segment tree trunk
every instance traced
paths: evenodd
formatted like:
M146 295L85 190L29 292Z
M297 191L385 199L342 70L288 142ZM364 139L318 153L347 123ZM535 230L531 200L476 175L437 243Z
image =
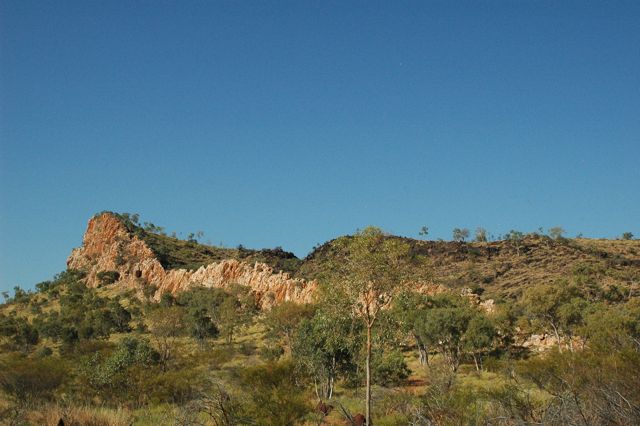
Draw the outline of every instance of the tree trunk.
M371 364L370 366L371 360L372 345L371 338L371 325L367 324L366 364L366 415L366 426L371 425Z
M414 333L414 337L416 341L419 354L419 359L420 365L428 365L428 355L426 347L419 337L415 334Z
M360 375L359 377L360 371L360 364L358 361L356 364L356 370L355 389L355 397L358 398L359 398L359 393L361 381L360 383Z
M554 331L558 347L559 353L562 353L562 348L559 333L557 328L553 322L550 323Z
M334 387L334 380L333 376L330 378L329 387L327 398L328 399L330 400L332 398Z
M573 341L573 337L570 333L568 336L569 348L570 352L572 353L574 352Z
M479 363L478 362L478 358L476 353L473 353L473 357L476 369L476 371L480 371Z
M317 380L314 376L314 387L316 396L318 400L318 401L322 401L319 390L318 389L318 385Z

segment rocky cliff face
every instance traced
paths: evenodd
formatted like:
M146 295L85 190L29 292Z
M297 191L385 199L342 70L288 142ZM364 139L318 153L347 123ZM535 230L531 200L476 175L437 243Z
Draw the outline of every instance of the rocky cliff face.
M168 292L174 294L195 286L223 288L236 284L249 287L261 307L267 309L283 301L292 301L300 303L310 303L318 283L290 277L287 273L274 271L270 266L260 263L251 264L233 259L212 263L194 271L183 269L165 270L154 253L145 242L130 232L116 216L108 213L103 213L92 218L89 222L82 246L73 250L67 261L67 268L82 270L87 273L86 282L88 286L96 287L101 284L101 272L114 271L118 273L117 285L139 290L146 286L154 285L157 289L154 298L158 301L163 293Z

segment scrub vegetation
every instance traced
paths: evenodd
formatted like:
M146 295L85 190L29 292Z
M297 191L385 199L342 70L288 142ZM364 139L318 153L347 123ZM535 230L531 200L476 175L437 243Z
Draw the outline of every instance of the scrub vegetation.
M0 418L4 425L117 425L526 425L640 425L640 316L638 242L628 239L617 241L567 239L558 231L553 236L523 235L490 242L486 231L476 232L477 243L464 243L469 234L455 236L456 242L430 242L390 236L373 226L320 246L304 261L281 250L226 249L199 244L194 236L184 241L163 234L163 229L151 224L139 225L137 215L122 215L122 219L151 246L167 268L196 266L233 256L263 261L297 276L318 279L320 287L316 303L303 305L284 301L268 311L259 310L248 287L194 288L175 295L165 294L158 303L142 292L119 287L117 273L105 271L100 288L87 288L83 271L68 270L37 286L35 291L16 290L0 307ZM519 286L516 277L499 280L511 270L522 270L528 284ZM419 289L413 284L419 278L435 284L428 289ZM547 261L546 266L533 269L530 264Z

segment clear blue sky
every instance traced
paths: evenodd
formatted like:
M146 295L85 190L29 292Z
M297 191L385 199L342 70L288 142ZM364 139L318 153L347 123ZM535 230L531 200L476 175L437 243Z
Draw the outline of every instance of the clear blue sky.
M64 269L69 250L79 245L89 217L100 210L139 212L143 219L179 232L205 231L204 241L260 248L280 245L303 257L316 244L372 223L396 234L415 236L422 225L430 226L430 238L450 238L452 227L484 227L496 235L512 229L527 231L561 225L572 235L615 237L628 230L640 236L640 2L538 1L409 2L299 1L0 1L0 289L33 285Z

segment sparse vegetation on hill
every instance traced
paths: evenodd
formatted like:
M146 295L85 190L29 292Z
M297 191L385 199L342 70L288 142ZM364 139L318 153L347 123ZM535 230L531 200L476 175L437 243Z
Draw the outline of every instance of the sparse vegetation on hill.
M460 290L467 287L482 288L484 298L505 299L516 299L527 286L564 279L575 280L582 282L596 281L606 289L616 288L628 297L640 295L640 243L635 241L580 239L574 240L570 239L554 240L547 236L519 233L519 237L499 241L463 243L459 242L425 241L393 236L385 237L402 241L410 246L411 256L424 256L425 262L420 264L406 264L405 271L406 276L416 282L426 281L450 290ZM345 256L337 239L319 246L305 258L297 273L299 277L323 280L331 270L331 264L338 261Z
M394 237L369 227L353 236L339 238L321 246L302 261L276 250L270 261L295 260L295 275L319 280L318 296L313 304L280 303L269 311L260 311L250 287L234 285L223 288L191 287L177 294L164 293L157 303L147 293L119 286L117 272L106 270L97 277L104 285L88 288L83 271L68 270L26 292L18 288L0 309L0 421L9 424L56 424L153 425L353 425L367 417L365 400L370 400L371 425L514 425L529 424L624 425L640 423L640 246L633 240L554 239L538 235L492 242L433 242ZM236 255L245 249L216 248L161 235L162 228L146 225L147 231L123 215L129 230L151 245L159 243L174 266L196 265L217 256ZM263 251L246 250L250 256L265 255ZM415 287L414 282L428 283L428 289Z
M287 252L280 248L255 250L245 248L241 245L236 248L227 248L208 245L198 242L193 234L186 240L179 239L174 236L169 236L164 233L164 228L147 222L145 226L138 224L138 214L122 214L107 212L120 219L129 231L144 241L155 254L162 265L166 269L176 269L181 268L193 270L211 263L227 259L236 259L250 262L259 262L267 264L275 269L292 273L296 272L301 262L293 253Z

